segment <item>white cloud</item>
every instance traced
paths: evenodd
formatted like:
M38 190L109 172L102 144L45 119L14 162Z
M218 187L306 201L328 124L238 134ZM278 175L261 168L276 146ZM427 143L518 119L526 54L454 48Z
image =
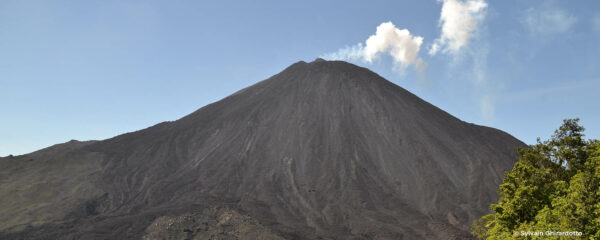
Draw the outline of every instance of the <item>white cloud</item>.
M381 24L377 27L376 34L369 37L366 42L364 57L367 62L371 62L379 53L388 53L393 57L395 61L405 66L409 65L416 62L418 58L418 53L424 38L417 36L412 36L407 29L398 29L390 22L386 22Z
M522 22L531 35L542 37L546 37L554 35L561 34L568 32L577 21L576 17L559 8L551 6L549 3L539 8L530 8L526 10L522 20Z
M592 24L595 31L600 32L600 13L596 14L592 19Z
M485 17L487 4L484 0L469 0L465 1L453 0L439 0L443 3L439 21L441 28L441 36L433 42L428 54L434 55L441 50L442 52L455 54L462 48L468 44L470 39L475 35L480 24Z
M360 60L371 63L381 54L389 54L394 60L396 70L401 72L407 67L413 65L419 73L423 73L426 67L426 63L418 56L423 41L422 37L413 35L406 29L399 29L391 22L383 22L377 28L375 34L370 36L365 42L365 44L359 43L359 44L341 49L336 52L324 55L323 58L331 60Z
M485 0L438 0L442 5L439 19L440 35L429 47L429 55L433 56L440 52L452 55L454 59L451 63L454 74L465 73L473 78L478 93L481 92L488 92L490 87L487 75L487 60L490 50L490 46L487 40L487 34L486 27L483 23L486 17L488 5ZM479 108L482 119L486 121L493 121L495 109L493 96L489 94L485 94L479 98ZM465 71L465 68L471 68L471 72Z
M487 59L490 49L489 45L486 41L486 43L478 44L479 45L476 52L471 53L471 54L473 58L473 73L475 76L475 82L478 84L482 84L486 82Z
M492 97L490 95L486 95L481 98L480 103L480 108L481 114L484 120L489 121L493 119L495 112L495 108L494 106Z

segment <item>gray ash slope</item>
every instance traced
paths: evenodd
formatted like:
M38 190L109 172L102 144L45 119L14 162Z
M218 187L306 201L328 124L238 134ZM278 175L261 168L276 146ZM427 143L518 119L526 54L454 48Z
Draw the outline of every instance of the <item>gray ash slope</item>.
M101 141L89 142L70 142L29 154L0 160L0 238L33 239L61 238L66 239L151 239L155 236L195 239L246 239L250 238L281 239L443 239L468 238L471 222L488 212L488 205L497 199L496 191L504 173L517 160L516 148L525 146L521 141L499 130L463 122L370 71L345 62L318 60L310 63L298 62L276 75L214 103L208 105L181 119Z

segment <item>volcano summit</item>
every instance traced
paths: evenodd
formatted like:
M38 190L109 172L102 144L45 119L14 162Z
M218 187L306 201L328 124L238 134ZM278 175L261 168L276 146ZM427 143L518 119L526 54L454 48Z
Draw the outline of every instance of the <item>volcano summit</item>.
M319 60L310 63L298 62L276 75L200 109L176 121L164 122L148 128L101 141L78 142L72 141L20 156L0 158L0 238L11 239L366 239L446 239L469 238L471 222L488 212L488 205L497 199L497 188L504 174L517 159L516 148L525 146L521 141L499 130L463 122L367 69L344 62Z

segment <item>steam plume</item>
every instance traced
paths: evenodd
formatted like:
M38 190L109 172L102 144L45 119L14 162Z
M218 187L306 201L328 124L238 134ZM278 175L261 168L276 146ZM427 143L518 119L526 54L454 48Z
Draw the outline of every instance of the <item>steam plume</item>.
M419 36L414 36L406 29L399 29L391 22L384 22L378 26L374 35L372 35L366 40L364 45L360 43L351 47L341 49L334 53L326 54L324 58L332 60L360 60L371 63L381 54L389 54L394 60L396 70L401 72L410 65L414 65L418 72L422 73L426 67L426 63L422 59L418 57L419 50L423 42L423 38Z
M467 45L469 41L474 35L480 23L485 18L485 10L487 7L487 3L483 0L468 0L464 2L457 0L437 0L443 2L439 23L441 27L441 34L440 38L436 39L429 50L429 55L435 55L440 49L443 52L455 54L463 47Z

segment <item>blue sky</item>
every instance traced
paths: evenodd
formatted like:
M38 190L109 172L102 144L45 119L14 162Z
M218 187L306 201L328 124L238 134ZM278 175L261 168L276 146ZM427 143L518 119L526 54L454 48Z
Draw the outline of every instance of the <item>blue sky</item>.
M580 117L589 138L600 138L600 46L600 1L453 0L435 1L221 1L16 1L0 1L0 156L25 153L72 139L82 140L103 139L150 126L163 121L175 120L205 105L271 76L298 60L311 61L318 57L342 58L370 69L462 120L501 129L530 144L538 137L548 138L564 118ZM376 48L366 42L381 24L391 22L392 45ZM395 57L389 53L402 50L414 53L407 58ZM359 58L339 54L353 48L359 50ZM447 6L446 18L440 18L443 6ZM366 48L373 50L367 62ZM433 45L440 49L431 55Z

